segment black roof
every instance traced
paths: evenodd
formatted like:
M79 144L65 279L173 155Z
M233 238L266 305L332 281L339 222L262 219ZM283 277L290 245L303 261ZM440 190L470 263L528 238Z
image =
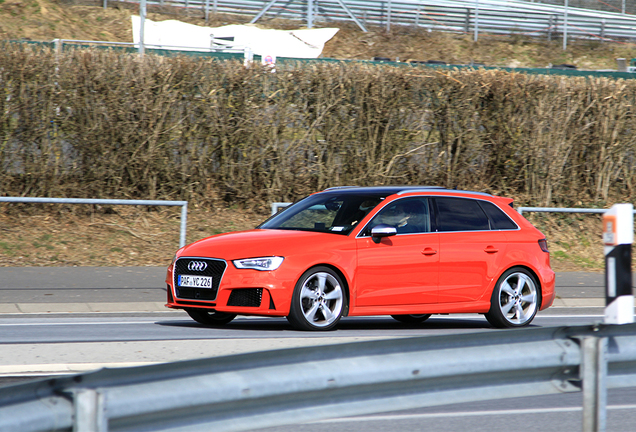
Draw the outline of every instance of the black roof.
M362 187L354 186L339 186L325 189L322 193L336 192L340 194L377 194L386 196L403 193L414 192L443 192L445 191L457 193L465 193L490 196L490 194L479 192L450 189L438 186L366 186Z

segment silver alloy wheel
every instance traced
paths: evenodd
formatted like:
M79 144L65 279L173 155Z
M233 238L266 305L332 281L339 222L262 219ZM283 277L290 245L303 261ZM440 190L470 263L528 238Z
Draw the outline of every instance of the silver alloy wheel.
M342 311L344 294L342 289L337 279L331 274L324 272L318 272L313 274L305 280L300 292L300 300L302 312L306 321L312 325L320 328L329 326L340 317Z
M501 282L499 293L499 307L504 318L510 323L517 326L523 325L533 319L538 305L538 300L537 289L534 282L530 276L522 272L513 272Z

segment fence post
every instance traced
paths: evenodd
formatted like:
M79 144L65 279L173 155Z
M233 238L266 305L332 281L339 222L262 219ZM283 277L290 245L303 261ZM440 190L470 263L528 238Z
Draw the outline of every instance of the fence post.
M470 8L466 8L466 13L465 17L464 30L466 34L468 34L470 29Z
M475 11L474 16L475 14L474 22L475 20L474 27L474 42L478 41L479 27L479 0L475 0Z
M138 51L139 49L139 55L143 57L145 52L145 28L146 10L147 12L146 4L146 0L140 0L140 33L139 46Z
M552 39L552 35L554 24L554 15L550 15L549 18L548 23L547 36L547 40L550 42Z
M568 0L565 0L564 14L563 35L563 48L564 52L567 48L568 30Z
M606 22L604 18L601 22L600 33L600 37L601 39L605 39L605 28Z
M307 28L309 29L313 28L313 6L313 0L308 0L307 3Z

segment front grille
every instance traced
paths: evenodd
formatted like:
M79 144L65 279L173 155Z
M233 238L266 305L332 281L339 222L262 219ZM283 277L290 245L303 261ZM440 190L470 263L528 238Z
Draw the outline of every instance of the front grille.
M229 297L227 305L229 306L252 307L258 307L261 305L262 295L263 288L245 288L243 289L236 289L232 291Z
M222 277L228 264L223 260L204 258L192 258L179 258L176 262L174 268L174 281L176 297L180 299L211 300L215 300ZM178 285L179 275L208 276L212 277L212 288L203 288L181 287ZM203 270L198 270L195 265L195 270L189 270L188 267L191 262L204 262L208 266Z

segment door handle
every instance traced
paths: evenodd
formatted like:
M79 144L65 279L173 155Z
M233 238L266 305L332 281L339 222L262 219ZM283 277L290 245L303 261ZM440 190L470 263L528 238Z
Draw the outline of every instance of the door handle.
M497 253L499 250L496 248L492 246L488 246L483 250L487 253Z
M433 255L437 254L437 251L432 249L433 248L425 248L421 253L424 255Z

